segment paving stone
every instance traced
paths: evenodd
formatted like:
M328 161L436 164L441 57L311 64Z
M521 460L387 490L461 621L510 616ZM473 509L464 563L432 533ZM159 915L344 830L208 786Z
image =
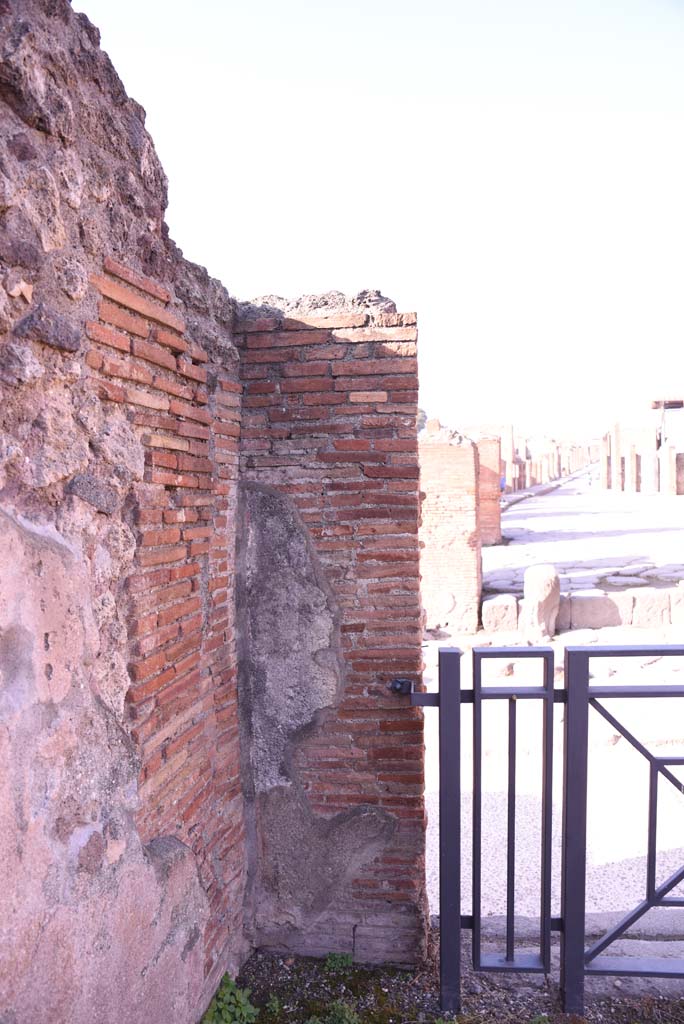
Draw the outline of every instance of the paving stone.
M617 574L603 578L602 583L606 586L617 588L631 587L629 588L647 586L649 581L638 576L622 575Z

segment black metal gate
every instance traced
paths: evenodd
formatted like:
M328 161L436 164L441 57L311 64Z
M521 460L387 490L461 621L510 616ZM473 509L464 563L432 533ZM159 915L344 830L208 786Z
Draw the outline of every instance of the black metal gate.
M635 698L684 697L684 685L596 685L590 682L590 661L597 658L684 657L684 646L600 647L567 647L563 687L554 687L554 654L551 648L477 648L473 650L473 689L461 688L461 651L455 648L439 649L439 693L411 693L412 705L439 708L440 828L440 982L442 1010L460 1011L460 962L462 929L471 929L473 964L476 970L550 973L552 931L561 932L561 985L564 1011L582 1014L584 1007L584 978L591 974L684 977L684 960L602 956L607 947L652 907L684 907L684 899L669 895L684 878L684 866L658 886L656 882L656 842L659 776L684 793L684 786L670 769L684 763L684 757L655 757L601 702L607 698ZM587 830L588 738L590 708L596 711L647 760L650 770L645 898L601 939L585 949L585 895ZM508 703L508 776L506 866L506 933L504 954L483 953L481 940L482 726L483 701L502 700ZM515 932L516 776L517 702L523 699L542 702L540 927L538 953L517 952ZM473 846L472 915L461 915L461 704L473 704ZM554 703L565 703L561 917L551 915L553 723ZM539 659L543 667L542 685L482 686L482 666L486 659Z

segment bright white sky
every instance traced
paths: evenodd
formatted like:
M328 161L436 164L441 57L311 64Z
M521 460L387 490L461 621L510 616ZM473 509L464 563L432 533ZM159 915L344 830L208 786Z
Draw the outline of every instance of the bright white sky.
M684 3L679 0L127 0L73 0L96 25L128 92L148 110L147 123L170 181L169 230L188 258L205 265L237 298L378 287L404 311L419 311L421 405L445 422L508 421L554 431L604 430L621 409L684 392Z

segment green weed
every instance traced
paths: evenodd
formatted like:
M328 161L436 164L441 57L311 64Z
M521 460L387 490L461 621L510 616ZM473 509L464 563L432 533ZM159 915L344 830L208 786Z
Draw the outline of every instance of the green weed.
M235 982L229 975L225 975L202 1020L202 1024L252 1024L257 1019L259 1011L250 1003L250 989L240 989Z
M324 965L324 970L328 973L339 973L350 970L353 965L353 958L351 954L343 953L330 953L326 958Z

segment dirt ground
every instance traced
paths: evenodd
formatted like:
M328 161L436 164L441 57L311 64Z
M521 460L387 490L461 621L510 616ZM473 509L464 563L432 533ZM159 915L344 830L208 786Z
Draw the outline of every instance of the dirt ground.
M424 965L414 972L390 968L370 968L350 964L340 957L317 960L257 952L247 962L237 982L251 989L251 1000L259 1009L258 1024L304 1024L313 1018L325 1022L332 1006L335 1013L329 1020L343 1024L431 1024L446 1020L469 1024L601 1024L609 1021L615 1024L684 1024L684 999L655 995L623 995L616 986L613 994L587 995L585 1017L562 1014L560 1006L560 995L557 983L540 975L505 975L489 973L474 973L464 952L462 988L462 1013L456 1016L441 1012L439 1005L439 942L434 932L428 957ZM348 1008L340 1015L340 1004Z

